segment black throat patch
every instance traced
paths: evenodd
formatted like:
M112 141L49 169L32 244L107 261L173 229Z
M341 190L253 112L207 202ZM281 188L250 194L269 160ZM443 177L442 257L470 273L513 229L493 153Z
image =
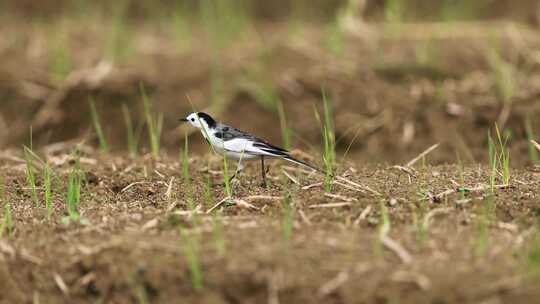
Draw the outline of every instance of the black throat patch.
M217 124L215 120L209 115L203 112L198 112L197 114L200 119L204 120L207 124L209 128L214 128L216 125Z

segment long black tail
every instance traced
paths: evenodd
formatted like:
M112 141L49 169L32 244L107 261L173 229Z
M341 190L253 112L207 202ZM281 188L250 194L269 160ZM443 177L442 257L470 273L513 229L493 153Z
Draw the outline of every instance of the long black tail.
M324 171L312 165L300 160L296 159L289 155L286 156L282 158L288 161L299 165L304 166L311 169L323 174L327 174Z

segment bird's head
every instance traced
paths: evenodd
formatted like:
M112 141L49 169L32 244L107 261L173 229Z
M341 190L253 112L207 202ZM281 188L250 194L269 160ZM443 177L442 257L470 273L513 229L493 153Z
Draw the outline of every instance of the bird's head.
M195 112L190 114L185 118L180 119L181 122L186 122L199 129L202 129L203 127L207 129L211 129L215 127L216 125L216 121L209 115L203 112Z

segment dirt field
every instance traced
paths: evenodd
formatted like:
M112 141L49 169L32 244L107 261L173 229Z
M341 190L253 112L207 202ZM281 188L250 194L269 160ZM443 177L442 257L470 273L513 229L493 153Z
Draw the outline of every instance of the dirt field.
M537 193L540 177L535 171L513 170L511 186L495 190L492 197L486 187L490 171L480 166L461 169L456 166L429 166L408 172L382 166L347 167L342 175L360 185L335 184L331 193L326 193L321 186L321 177L288 170L302 182L298 186L283 175L277 164L272 164L269 189L261 189L257 166L250 167L234 185L236 205L210 209L225 196L219 160L195 158L190 161L191 182L187 184L180 173L182 165L173 159L129 161L123 158L91 154L84 157L82 166L87 177L82 192L80 211L87 223L64 225L60 220L66 213L61 195L54 195L55 206L52 221L46 221L44 206L35 207L24 186L26 181L23 165L14 160L1 162L6 188L5 201L11 202L15 228L12 238L0 242L2 298L5 303L28 302L51 303L55 302L164 303L178 298L187 303L277 303L308 302L341 303L452 303L456 302L485 303L525 303L539 295L538 280L530 271L529 258L534 241L534 223L539 211ZM202 290L194 292L188 255L194 249L202 272ZM62 189L70 165L68 161L55 167L54 189ZM191 192L196 209L190 213L185 197ZM291 209L284 207L284 198L290 194ZM209 195L203 188L210 182ZM186 242L195 245L186 249Z
M169 0L154 5L124 0L125 6L97 1L97 8L83 2L43 1L40 8L31 0L1 4L0 32L0 303L533 303L540 295L540 236L538 232L540 176L538 152L530 140L540 141L540 55L540 33L536 1L479 1L463 10L416 1L392 9L370 0L357 16L343 13L344 5L321 1L302 7L303 0L251 5L248 15L232 4L218 8L219 16L202 1L171 9ZM332 106L337 160L331 189L325 188L325 176L278 161L270 161L269 187L261 187L259 162L252 163L232 184L230 198L224 185L223 161L209 150L199 133L187 126L180 126L177 121L195 108L280 146L288 136L293 156L323 168L323 138L317 112L322 118L324 95ZM158 157L152 156L149 126L163 121ZM94 102L99 122L110 149L100 152L100 137L91 115L90 101ZM134 132L136 156L129 156L129 130ZM51 168L50 190L45 175L45 162ZM143 95L149 99L151 114L144 112ZM183 159L185 138L189 141L189 154ZM440 144L422 158L416 156L436 144ZM125 123L126 110L130 113L131 129ZM23 153L22 145L31 147L32 152Z

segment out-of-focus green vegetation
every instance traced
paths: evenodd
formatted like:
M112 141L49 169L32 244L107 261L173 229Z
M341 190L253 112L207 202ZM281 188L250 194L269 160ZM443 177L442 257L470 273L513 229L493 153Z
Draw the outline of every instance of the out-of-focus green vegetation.
M240 29L243 23L251 18L258 20L279 20L332 21L339 11L347 11L350 15L352 10L363 10L357 15L362 15L369 19L392 21L418 21L490 19L501 17L523 20L527 20L536 9L537 0L521 0L518 5L509 0L447 0L435 1L413 0L369 0L365 1L349 0L328 1L324 0L284 0L268 1L246 0L182 0L146 1L129 0L111 1L100 0L96 1L84 0L45 0L39 1L24 0L20 1L3 1L0 5L2 15L16 19L34 17L55 20L61 15L71 14L76 17L78 22L101 15L116 21L119 19L148 21L153 19L186 17L190 19L202 19L207 26L220 26L224 36Z

